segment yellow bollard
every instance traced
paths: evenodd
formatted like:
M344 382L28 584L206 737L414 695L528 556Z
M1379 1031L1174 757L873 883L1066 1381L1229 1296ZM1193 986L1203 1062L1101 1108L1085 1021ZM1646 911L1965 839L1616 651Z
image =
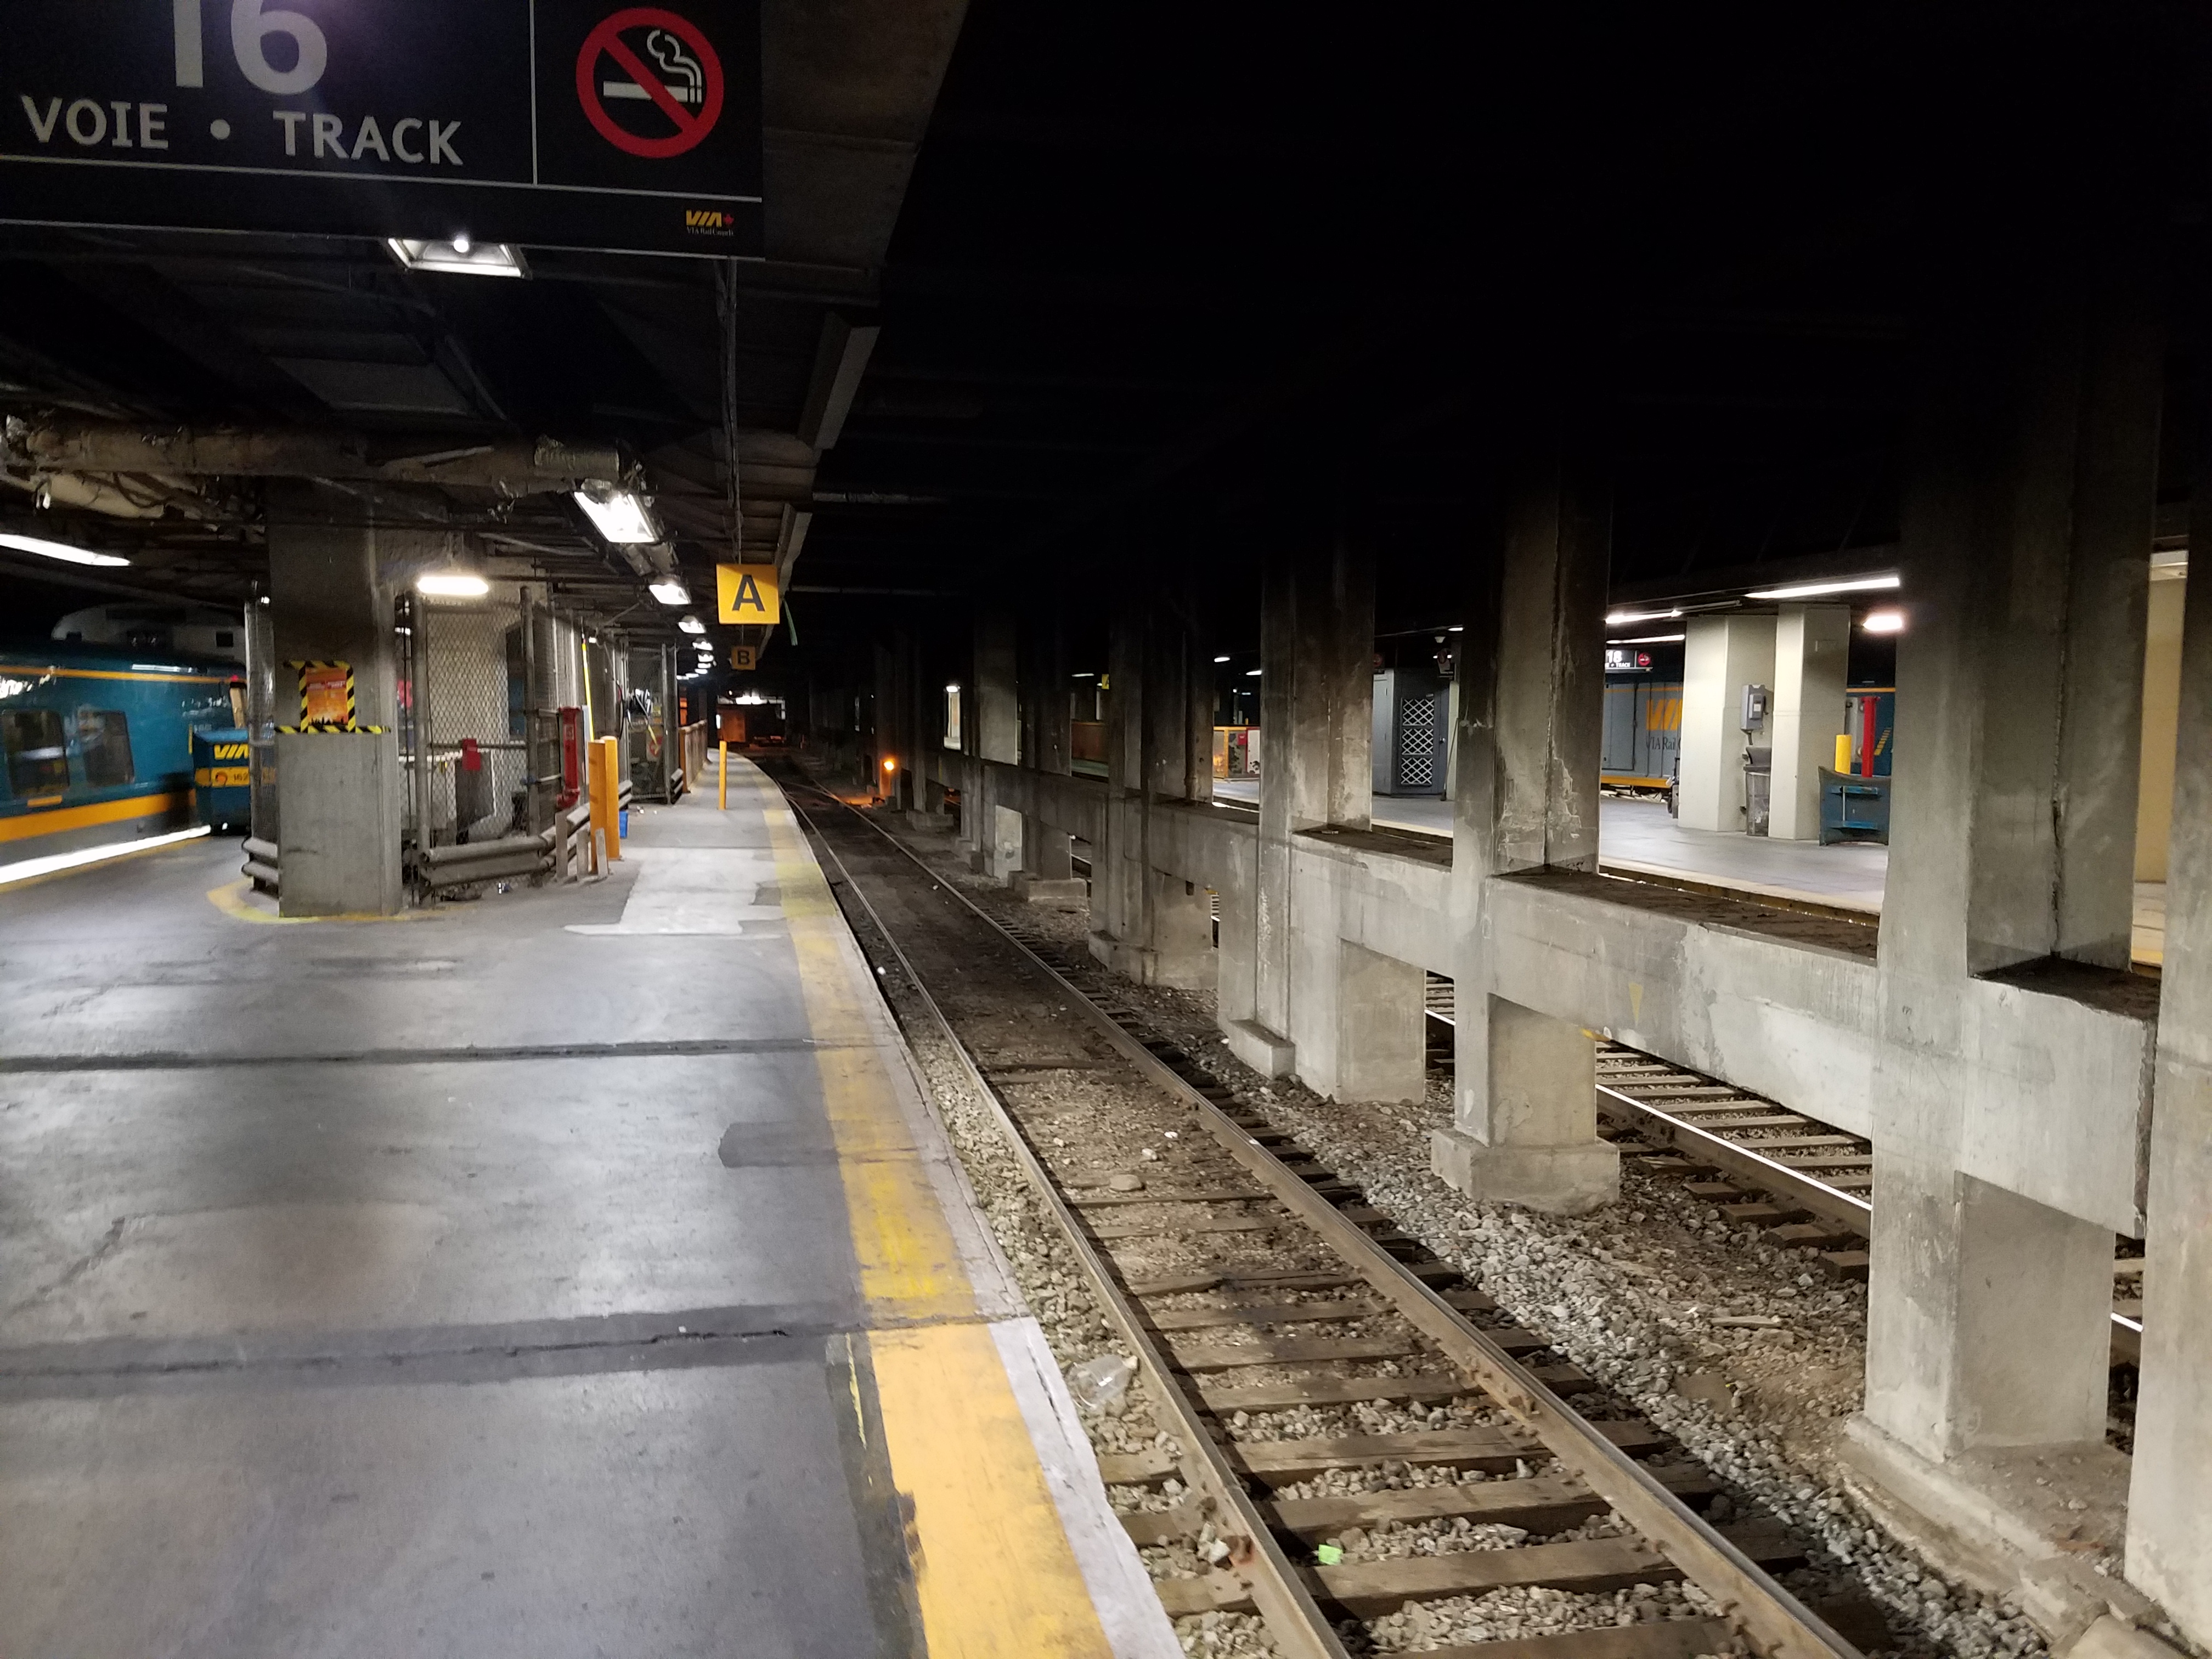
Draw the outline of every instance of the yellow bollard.
M728 761L728 743L723 740L719 745L720 755L719 759L720 782L719 787L719 807L726 811L727 804Z
M1847 732L1837 736L1835 742L1833 770L1838 774L1847 775L1851 771L1852 749L1851 738Z
M622 856L619 807L619 739L611 737L598 740L600 763L595 781L594 810L597 814L600 799L605 801L604 823L609 862L619 861Z
M594 738L586 744L586 780L590 807L589 833L596 868L603 873L606 864L605 848L617 839L617 823L614 817L615 800L605 775L605 750L601 742Z

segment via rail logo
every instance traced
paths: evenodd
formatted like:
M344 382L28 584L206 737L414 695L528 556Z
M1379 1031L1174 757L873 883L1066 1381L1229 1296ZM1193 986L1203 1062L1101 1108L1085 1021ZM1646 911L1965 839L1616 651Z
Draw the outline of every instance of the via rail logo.
M721 61L699 26L677 13L652 6L620 9L592 29L575 63L576 93L584 112L601 137L625 154L646 159L664 159L688 153L709 136L723 110L725 86Z

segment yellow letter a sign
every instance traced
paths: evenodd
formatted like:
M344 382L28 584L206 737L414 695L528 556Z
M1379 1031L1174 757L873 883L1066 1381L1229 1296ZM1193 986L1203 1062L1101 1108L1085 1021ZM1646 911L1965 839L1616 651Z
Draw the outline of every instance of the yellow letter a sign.
M720 623L775 624L780 619L780 601L776 567L771 564L721 564L717 566L718 614Z

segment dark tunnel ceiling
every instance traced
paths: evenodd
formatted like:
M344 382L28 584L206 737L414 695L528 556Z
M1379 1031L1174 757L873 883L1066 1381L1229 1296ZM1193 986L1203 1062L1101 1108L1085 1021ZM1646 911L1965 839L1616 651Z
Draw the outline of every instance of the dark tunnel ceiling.
M881 265L840 285L795 264L744 272L738 329L739 423L792 431L826 303L884 328L843 437L814 477L815 523L795 578L823 637L912 611L915 598L1109 580L1158 561L1206 573L1224 629L1249 630L1256 557L1285 525L1356 509L1382 551L1384 625L1424 626L1443 611L1469 537L1495 358L1533 355L1607 455L1614 482L1614 584L1642 586L1893 540L1909 354L1935 289L1972 235L2101 176L2159 198L2172 98L2137 70L2153 40L2112 8L2049 6L2025 15L1856 7L1847 17L1549 7L1533 17L1471 14L1452 32L1334 24L1253 8L971 3ZM0 229L0 404L90 408L150 421L295 422L621 441L645 459L664 491L718 496L720 323L704 264L537 254L528 283L410 277L362 243ZM180 552L143 578L230 598L254 548L217 529L169 538ZM704 534L681 549L696 585L714 550Z

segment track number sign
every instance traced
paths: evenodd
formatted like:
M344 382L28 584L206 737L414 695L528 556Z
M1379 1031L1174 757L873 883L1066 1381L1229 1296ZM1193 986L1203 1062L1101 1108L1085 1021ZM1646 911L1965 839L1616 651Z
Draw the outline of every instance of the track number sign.
M736 257L758 256L761 206L758 0L678 0L678 5L622 7L610 0L12 0L0 41L0 218L32 222L374 235Z

